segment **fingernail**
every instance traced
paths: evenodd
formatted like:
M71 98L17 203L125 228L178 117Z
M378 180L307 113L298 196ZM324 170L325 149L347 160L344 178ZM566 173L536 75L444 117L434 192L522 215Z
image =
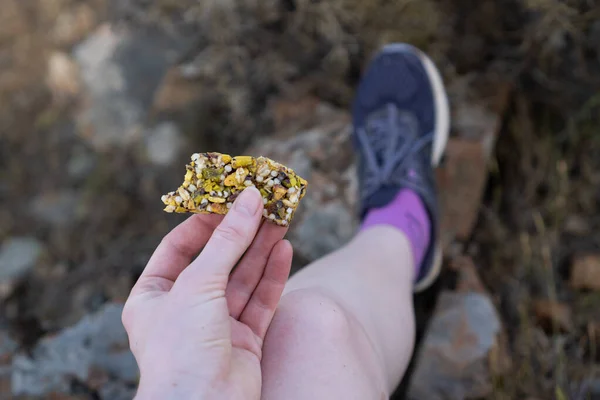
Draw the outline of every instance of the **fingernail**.
M254 187L250 187L243 190L243 191L234 203L234 209L249 216L252 216L259 212L259 209L262 204L262 199L258 190Z

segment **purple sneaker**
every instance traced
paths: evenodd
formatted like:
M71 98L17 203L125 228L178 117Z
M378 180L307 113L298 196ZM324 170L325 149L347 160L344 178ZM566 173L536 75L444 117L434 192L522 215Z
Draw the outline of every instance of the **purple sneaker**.
M439 274L442 260L438 234L439 222L439 213L433 167L437 166L443 154L449 135L450 115L448 101L440 74L430 59L418 49L407 44L391 44L386 46L375 56L360 82L353 107L354 141L360 156L359 173L362 219L370 209L383 207L392 201L401 189L410 189L419 195L429 214L431 225L431 237L413 289L417 292L424 290L432 284Z

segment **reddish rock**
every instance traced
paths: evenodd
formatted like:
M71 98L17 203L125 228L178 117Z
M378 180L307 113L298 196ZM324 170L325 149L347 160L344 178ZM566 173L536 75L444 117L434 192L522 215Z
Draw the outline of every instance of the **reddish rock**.
M485 287L481 281L476 269L476 267L472 259L467 256L459 256L451 261L450 268L458 273L459 275L456 291L465 293L468 292L486 293Z
M587 329L587 333L590 347L596 349L600 348L600 320L596 321L592 321L588 323Z
M410 383L408 399L444 400L451 399L461 400L469 398L486 398L492 391L492 378L491 359L497 364L503 351L498 347L502 344L501 324L497 313L489 297L483 294L474 292L459 293L451 292L443 292L438 299L438 304L418 356L417 365Z
M11 373L11 369L10 367L14 353L17 349L17 344L8 334L4 329L0 329L0 399L7 399L12 398Z
M566 217L564 225L564 232L572 235L583 236L590 234L591 232L590 220L586 217L582 215L572 214Z
M471 398L486 398L492 393L492 377L505 374L509 370L511 363L507 349L505 336L498 313L479 278L473 261L467 257L460 257L453 261L450 267L458 273L458 282L456 291L446 291L441 293L429 327L417 358L416 367L409 386L408 399L448 400L461 400Z
M81 88L81 79L79 73L79 67L68 54L56 51L49 56L46 82L52 94L55 101L59 102L74 99L79 95Z
M88 374L87 380L86 382L87 386L93 390L98 390L110 380L109 375L106 370L97 367L92 365L89 369Z
M464 240L468 239L476 222L487 177L487 159L483 144L480 142L463 139L454 138L449 141L446 151L444 165L437 172L438 183L442 213L441 230L445 247L455 239Z
M162 80L154 98L154 103L152 108L152 112L157 114L164 113L172 113L189 107L201 98L203 86L201 82L196 81L185 78L178 67L171 67Z
M467 76L455 80L447 89L453 100L452 119L452 127L453 137L449 140L443 163L437 171L438 185L442 210L441 232L445 250L457 239L463 241L468 239L475 225L488 174L487 166L493 152L498 135L502 116L507 106L511 89L510 85L496 83L480 85L489 89L489 93L473 93L472 77Z
M541 299L533 302L533 311L539 324L545 331L550 333L559 332L564 333L572 331L573 327L572 317L570 308L565 304L550 300Z
M309 128L311 124L314 124L318 106L320 103L319 99L313 96L304 96L299 98L282 98L272 101L269 106L272 115L275 131L280 132L284 130L295 129L303 130Z
M51 393L47 395L47 399L50 400L89 400L90 398L89 396L85 395L66 394L62 393Z
M571 276L570 283L573 288L578 289L600 290L600 254L586 254L576 256L573 261L571 271Z
M99 19L91 5L86 3L78 3L61 12L56 20L51 33L53 40L58 46L68 47L73 45L84 38L94 27L97 23Z

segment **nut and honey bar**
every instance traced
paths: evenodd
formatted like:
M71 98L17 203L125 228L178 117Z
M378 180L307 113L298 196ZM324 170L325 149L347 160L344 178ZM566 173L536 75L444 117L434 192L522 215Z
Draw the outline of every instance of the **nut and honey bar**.
M238 156L234 157L226 154L212 153L197 153L192 155L191 162L187 165L183 184L175 191L162 196L161 200L166 206L163 211L181 213L203 213L226 214L241 191L247 187L254 186L259 190L262 196L264 205L263 215L267 220L282 226L287 226L291 221L300 201L306 192L307 181L297 175L293 170L265 157Z

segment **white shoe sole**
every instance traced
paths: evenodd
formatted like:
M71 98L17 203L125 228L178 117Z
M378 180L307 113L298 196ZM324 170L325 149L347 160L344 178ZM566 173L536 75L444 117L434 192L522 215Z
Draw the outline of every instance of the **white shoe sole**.
M448 141L450 129L450 112L449 103L445 88L440 72L430 58L423 52L411 45L400 43L395 43L384 46L382 52L407 52L415 54L419 57L422 62L431 83L435 105L435 129L432 150L432 166L438 166L445 150ZM443 252L438 241L435 245L433 263L428 272L414 287L414 292L417 293L427 289L437 278L441 271L443 256Z
M432 166L437 166L441 160L449 137L450 125L450 112L449 103L442 78L440 72L430 58L424 53L415 47L408 44L398 43L383 46L382 52L407 52L415 54L419 57L422 62L431 83L435 105L435 129L432 150Z

